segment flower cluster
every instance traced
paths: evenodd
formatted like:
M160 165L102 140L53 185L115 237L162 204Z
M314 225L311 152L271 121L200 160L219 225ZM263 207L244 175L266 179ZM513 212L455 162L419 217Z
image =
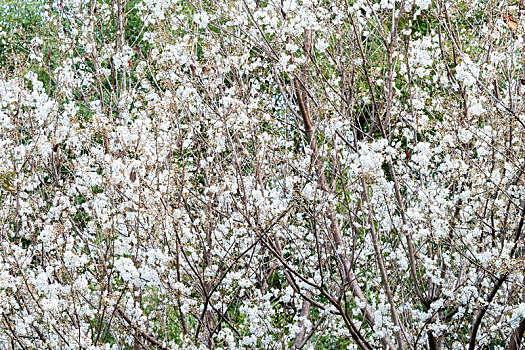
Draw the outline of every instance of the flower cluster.
M0 36L17 37L17 46L1 41L0 60L0 348L101 349L182 349L305 348L463 349L467 348L518 349L525 330L524 268L525 168L525 107L523 99L523 29L519 20L520 9L501 0L489 6L484 1L406 0L401 1L247 0L196 1L176 0L65 0L47 6L35 1L36 25L23 28L0 21Z

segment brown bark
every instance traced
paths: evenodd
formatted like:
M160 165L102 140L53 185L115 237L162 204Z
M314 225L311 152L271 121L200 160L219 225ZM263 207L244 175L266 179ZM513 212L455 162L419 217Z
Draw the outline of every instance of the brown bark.
M320 158L314 132L311 116L306 100L305 81L301 83L298 77L295 77L293 82L294 84L295 92L304 126L305 135L308 143L312 151L312 156L316 163L315 168L319 186L324 192L329 190L328 184ZM351 264L347 254L343 253L338 253L338 257L342 263L345 281L349 284L351 290L354 297L358 298L364 306L361 310L366 321L372 326L375 324L374 313L363 293L352 270ZM344 246L342 235L334 208L330 207L328 210L328 217L331 223L330 227L332 236L336 251L344 251L337 248ZM396 349L391 339L385 335L381 342L390 349ZM311 32L305 36L311 36ZM303 70L303 80L305 77Z
M517 350L521 349L521 345L522 343L525 330L525 319L523 319L520 323L518 327L512 332L510 341L508 347L507 345L507 350Z

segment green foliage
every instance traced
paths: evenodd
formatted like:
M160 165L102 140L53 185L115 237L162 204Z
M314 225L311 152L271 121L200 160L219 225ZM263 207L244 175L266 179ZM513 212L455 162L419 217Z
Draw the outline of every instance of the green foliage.
M16 174L13 172L3 172L5 173L0 173L0 186L2 190L10 192L14 191L13 184L13 178Z
M12 59L21 55L28 55L31 50L31 41L39 35L44 25L43 15L44 11L43 6L43 2L39 0L0 0L0 66L9 70L14 70Z

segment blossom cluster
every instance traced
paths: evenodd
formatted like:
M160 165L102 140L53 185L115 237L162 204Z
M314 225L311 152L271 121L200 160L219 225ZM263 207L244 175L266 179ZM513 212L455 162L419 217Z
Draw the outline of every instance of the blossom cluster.
M519 349L525 329L525 228L525 107L523 99L523 29L519 21L522 9L506 1L393 0L223 0L213 1L159 0L66 0L40 6L36 14L44 25L22 32L16 27L0 27L0 37L25 34L20 47L1 42L0 81L0 349L153 349L338 348Z

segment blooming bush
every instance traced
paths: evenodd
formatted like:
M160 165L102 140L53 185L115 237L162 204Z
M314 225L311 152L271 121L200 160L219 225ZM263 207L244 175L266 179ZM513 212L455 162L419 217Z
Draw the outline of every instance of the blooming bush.
M16 26L14 20L1 22L0 70L0 349L160 349L255 348L520 349L525 329L524 225L525 215L525 110L523 100L523 4L508 1L384 0L64 0L34 4L25 26Z

